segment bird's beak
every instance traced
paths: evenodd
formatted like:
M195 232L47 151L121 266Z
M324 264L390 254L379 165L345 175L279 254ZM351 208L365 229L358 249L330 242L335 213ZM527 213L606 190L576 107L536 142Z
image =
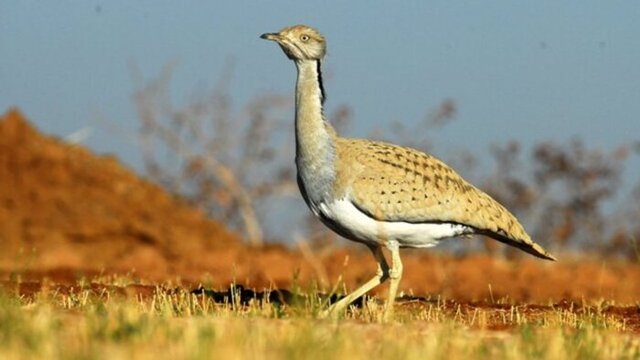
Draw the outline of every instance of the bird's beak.
M274 41L278 41L280 38L280 34L276 33L265 33L260 36L261 40L262 39Z

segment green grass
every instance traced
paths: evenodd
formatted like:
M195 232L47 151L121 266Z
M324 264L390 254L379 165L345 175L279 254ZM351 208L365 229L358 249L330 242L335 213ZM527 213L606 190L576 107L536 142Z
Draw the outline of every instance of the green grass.
M55 291L41 292L30 298L19 297L8 290L0 290L0 359L38 358L57 359L154 359L160 358L211 359L235 358L256 359L321 359L334 358L367 359L387 358L398 359L504 359L569 359L640 358L640 336L624 331L624 324L597 311L579 312L560 310L531 315L516 307L498 314L476 310L470 313L455 309L447 309L440 303L420 309L398 311L396 321L386 324L379 323L381 307L372 302L336 321L316 319L321 303L315 300L302 301L291 307L256 302L242 307L231 299L227 304L215 304L210 299L194 296L185 291L161 291L149 298L124 297L109 291L98 292L87 290L65 295ZM508 326L506 331L488 331L488 325L502 322Z

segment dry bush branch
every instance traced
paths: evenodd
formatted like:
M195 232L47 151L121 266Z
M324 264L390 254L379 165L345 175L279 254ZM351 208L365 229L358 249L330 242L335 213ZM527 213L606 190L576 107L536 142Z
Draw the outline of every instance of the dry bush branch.
M280 169L277 176L271 176L273 166L282 166L274 161L277 148L272 132L278 122L273 113L289 106L289 101L278 95L263 96L252 101L244 112L233 114L226 88L221 86L213 90L209 96L201 96L181 107L175 107L169 94L169 88L173 65L165 67L158 77L146 82L136 73L135 103L141 125L139 136L145 167L148 175L169 189L224 220L229 224L240 226L251 244L262 244L264 235L253 203L265 197L289 191L292 186L292 181L286 170Z

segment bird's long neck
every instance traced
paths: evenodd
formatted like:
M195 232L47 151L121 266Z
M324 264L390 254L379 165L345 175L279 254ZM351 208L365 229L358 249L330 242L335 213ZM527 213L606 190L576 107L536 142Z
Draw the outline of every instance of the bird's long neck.
M297 60L296 64L298 72L296 88L296 117L295 121L296 141L296 162L299 172L303 178L311 176L325 178L329 181L334 172L334 162L336 154L335 145L336 133L328 122L324 120L323 111L324 94L320 64L319 60Z

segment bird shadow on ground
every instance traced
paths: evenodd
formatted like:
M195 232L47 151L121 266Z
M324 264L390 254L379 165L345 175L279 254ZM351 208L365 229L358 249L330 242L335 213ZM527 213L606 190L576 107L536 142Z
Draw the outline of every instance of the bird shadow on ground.
M211 299L216 303L229 303L234 302L243 305L249 305L251 301L266 302L278 305L285 305L300 304L313 298L330 305L340 300L346 296L342 294L329 294L320 292L314 293L296 293L286 289L276 289L260 291L244 287L243 285L231 284L228 289L222 290L212 290L200 287L191 291L191 294L205 296ZM383 304L382 300L371 296L365 295L356 299L351 305L360 308L370 301L375 301ZM429 303L437 301L423 297L409 296L405 295L396 299L396 301L403 302L419 302Z

